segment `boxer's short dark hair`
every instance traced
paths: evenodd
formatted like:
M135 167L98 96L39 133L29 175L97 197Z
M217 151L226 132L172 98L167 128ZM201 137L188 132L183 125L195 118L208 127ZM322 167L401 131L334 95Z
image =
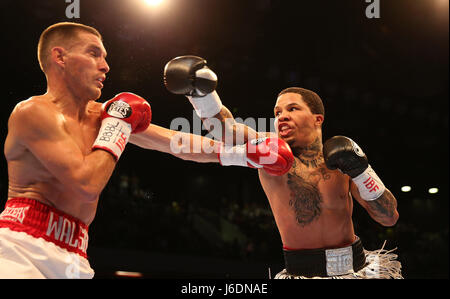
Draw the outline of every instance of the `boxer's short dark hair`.
M321 99L318 94L310 90L298 87L290 87L281 91L278 95L278 97L286 93L296 93L301 95L303 100L309 108L313 114L320 114L324 116L324 112L325 114L323 103Z
M94 28L83 24L71 22L61 22L52 25L45 29L40 36L37 52L38 59L41 69L45 72L48 68L50 52L51 48L57 44L63 43L70 39L76 38L79 32L87 32L93 34L97 36L102 40L101 34Z

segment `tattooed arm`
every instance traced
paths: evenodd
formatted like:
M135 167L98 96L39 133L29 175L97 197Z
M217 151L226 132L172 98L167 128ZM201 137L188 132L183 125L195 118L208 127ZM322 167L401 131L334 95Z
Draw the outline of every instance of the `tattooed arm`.
M350 181L350 186L351 192L353 196L367 211L372 218L379 223L384 226L391 226L395 225L399 217L399 214L397 210L397 201L393 194L386 188L383 194L376 200L368 201L362 199L356 185L353 181Z
M223 105L221 111L212 118L201 118L204 124L206 129L217 139L222 140L225 144L230 145L244 144L253 139L264 137L270 137L275 133L265 132L257 132L252 128L244 124L236 122L230 110Z

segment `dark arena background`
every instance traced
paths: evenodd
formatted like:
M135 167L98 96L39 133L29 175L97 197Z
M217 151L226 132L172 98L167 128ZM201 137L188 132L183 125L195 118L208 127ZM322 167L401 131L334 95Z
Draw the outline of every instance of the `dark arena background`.
M323 134L323 141L335 135L349 136L361 146L378 175L397 198L400 217L395 227L384 227L375 222L359 204L355 202L353 218L356 233L369 251L380 248L386 239L385 249L396 249L405 278L448 279L449 177L448 44L449 3L445 0L344 0L340 1L222 0L165 0L157 5L141 0L1 0L2 38L2 78L1 141L6 139L8 117L17 102L47 91L45 77L39 68L36 52L39 35L48 26L59 21L74 21L95 27L103 36L110 66L100 103L123 91L133 92L147 99L152 107L154 124L169 128L174 119L182 117L194 123L192 107L185 97L168 93L163 82L163 67L173 57L190 54L204 57L219 77L217 90L223 102L237 118L266 118L264 130L268 130L278 92L287 87L298 86L316 91L323 99L326 113ZM182 279L267 279L283 269L282 244L267 200L254 169L188 162L160 152L146 150L128 144L106 188L101 195L95 220L90 226L88 255L96 278L115 278L128 277ZM2 210L8 194L8 177L6 160L3 155L0 185Z

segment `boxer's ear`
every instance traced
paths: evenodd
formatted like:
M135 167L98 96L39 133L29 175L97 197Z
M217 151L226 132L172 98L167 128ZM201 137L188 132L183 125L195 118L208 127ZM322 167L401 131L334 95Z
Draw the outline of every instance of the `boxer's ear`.
M52 64L54 63L59 66L63 68L65 67L64 62L65 64L65 49L61 47L53 47L51 50L51 54L50 58L52 62Z
M315 119L315 123L317 126L321 126L324 120L324 116L321 114L316 114L314 115Z

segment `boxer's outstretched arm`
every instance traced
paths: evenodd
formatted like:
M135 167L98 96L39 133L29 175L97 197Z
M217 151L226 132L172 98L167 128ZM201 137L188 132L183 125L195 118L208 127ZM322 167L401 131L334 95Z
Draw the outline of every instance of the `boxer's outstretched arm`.
M273 135L273 133L265 132L257 132L253 129L244 124L236 122L232 114L228 108L222 105L221 111L212 118L202 118L205 128L211 132L219 130L221 132L220 136L222 141L227 145L245 144L250 140L263 137L269 137ZM214 126L218 123L219 128Z
M114 169L116 162L113 156L108 152L101 150L94 151L88 154L83 153L69 134L65 129L65 120L60 114L51 112L54 108L42 102L37 103L35 102L28 101L18 104L10 116L8 124L8 141L5 145L5 153L8 147L16 143L30 151L55 178L62 182L66 189L74 191L74 196L78 196L82 200L92 201L96 200L108 181Z
M278 176L286 173L292 165L293 161L292 152L286 143L278 138L274 139L266 139L259 143L252 143L241 146L236 146L231 149L225 150L222 143L203 136L171 130L152 124L144 131L130 136L130 142L138 146L143 148L165 152L182 159L198 162L210 162L219 163L224 166L230 165L249 166L263 169L273 175Z
M217 142L209 138L198 135L182 132L172 130L152 124L143 132L131 135L129 142L143 148L162 152L170 154L181 159L204 163L211 162L218 163L219 161L217 153L220 146L220 142Z

